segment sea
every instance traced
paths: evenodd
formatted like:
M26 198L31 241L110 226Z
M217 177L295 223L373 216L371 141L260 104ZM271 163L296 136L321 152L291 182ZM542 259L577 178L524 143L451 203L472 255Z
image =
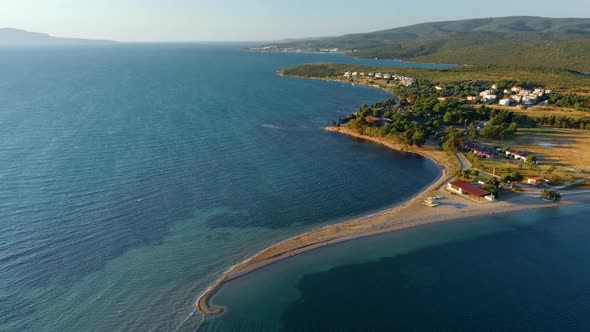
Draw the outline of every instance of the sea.
M1 47L0 56L0 331L240 331L375 330L490 329L506 327L588 329L589 312L588 261L590 228L583 216L589 212L587 207L562 208L432 225L330 246L269 266L226 285L213 300L229 309L224 317L204 320L193 305L200 294L228 268L272 244L306 231L392 207L424 189L440 175L440 169L425 157L388 150L384 147L322 130L334 120L355 111L362 104L376 103L392 96L384 91L340 82L317 81L277 76L278 69L314 61L392 66L442 67L437 65L354 59L338 54L260 53L244 50L246 43L122 44L91 46Z

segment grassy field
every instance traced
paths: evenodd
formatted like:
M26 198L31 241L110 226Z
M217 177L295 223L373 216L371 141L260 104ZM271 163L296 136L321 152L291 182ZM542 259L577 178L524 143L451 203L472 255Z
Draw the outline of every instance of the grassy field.
M518 115L525 115L532 118L539 118L545 116L549 116L553 115L558 116L566 116L575 118L584 117L590 117L590 113L578 110L571 108L563 108L552 106L531 107L527 109L522 109L518 107L508 107L495 105L491 105L487 107L495 109L502 109L510 111Z
M499 158L479 161L479 168L491 173L495 170L496 175L501 175L518 171L525 176L538 176L557 177L558 180L567 182L583 178L590 177L590 132L578 130L540 127L542 128L522 128L514 139L501 141L487 140L482 142L488 145L499 146L509 146L515 151L533 153L539 159L539 165L531 166L521 162ZM548 170L552 165L557 168L549 175Z

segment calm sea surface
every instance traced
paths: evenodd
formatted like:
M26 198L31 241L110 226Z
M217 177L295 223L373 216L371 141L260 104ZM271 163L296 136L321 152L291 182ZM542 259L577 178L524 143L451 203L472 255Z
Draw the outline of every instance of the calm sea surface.
M253 53L241 51L238 45L216 44L125 45L78 48L0 48L0 331L194 331L202 322L192 307L196 297L224 270L274 242L317 227L388 207L414 194L434 180L440 172L428 159L399 153L320 130L338 116L348 114L361 104L388 99L387 93L359 86L277 77L276 71L286 66L317 61L374 63L334 55ZM503 330L554 331L590 331L590 206L578 206L526 212L432 225L353 241L306 253L255 272L226 285L213 301L229 307L228 315L201 324L202 331L343 331L436 330L459 331Z
M201 329L208 331L590 331L590 205L531 211L437 224L361 239L316 250L267 267L227 284L214 299L216 303L229 306L228 314L219 319L206 321Z
M202 44L124 45L89 47L0 48L0 331L153 331L194 330L201 322L192 305L197 297L222 271L274 242L320 226L388 207L418 192L436 178L440 171L429 160L388 150L321 130L341 115L346 115L364 103L373 103L390 97L383 91L348 84L277 77L276 72L283 67L310 62L349 62L374 64L379 62L356 60L337 55L252 53L240 50L240 45ZM273 296L281 301L267 320L271 329L281 324L305 329L298 317L310 316L310 310L319 304L310 289L321 286L325 277L356 285L362 268L329 270L295 281L303 291L298 299L294 284ZM267 319L236 302L234 321L223 326L236 331L245 314L256 323ZM229 287L218 300L233 306L236 293ZM356 303L349 287L339 288L350 304ZM243 287L248 290L258 295L259 287ZM253 298L243 295L242 305ZM392 61L384 63L393 66L401 64Z

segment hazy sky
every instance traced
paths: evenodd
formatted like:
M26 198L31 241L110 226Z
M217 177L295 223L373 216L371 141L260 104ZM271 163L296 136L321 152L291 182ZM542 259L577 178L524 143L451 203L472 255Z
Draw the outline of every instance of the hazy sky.
M439 1L435 0L268 0L0 0L0 27L12 27L59 36L69 37L112 39L122 41L212 41L267 40L297 37L340 35L346 33L374 31L424 22L467 18L522 15L557 17L590 17L590 0L496 0L492 1L458 0Z

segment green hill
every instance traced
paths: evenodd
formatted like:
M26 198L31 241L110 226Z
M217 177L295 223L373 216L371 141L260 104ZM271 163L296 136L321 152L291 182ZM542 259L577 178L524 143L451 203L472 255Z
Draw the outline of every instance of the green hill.
M453 63L479 65L501 65L546 66L585 71L590 71L590 60L586 60L590 43L590 19L583 18L504 17L425 23L399 28L368 33L356 34L292 43L271 44L271 50L293 50L316 51L331 49L337 49L353 56L375 58L387 58L420 61Z

